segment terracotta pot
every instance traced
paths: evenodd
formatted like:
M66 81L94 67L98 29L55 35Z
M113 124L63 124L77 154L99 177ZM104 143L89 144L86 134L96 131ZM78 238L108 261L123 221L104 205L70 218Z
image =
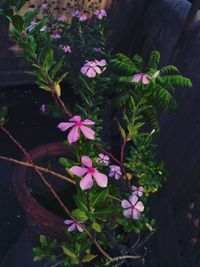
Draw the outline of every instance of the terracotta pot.
M50 211L45 208L33 197L28 188L26 181L27 174L30 169L29 167L21 166L17 166L14 170L13 177L13 185L19 202L26 214L27 219L29 228L31 228L31 232L35 232L37 239L39 234L45 234L48 236L59 238L64 236L63 228L64 226L63 219L54 214ZM66 146L62 143L54 143L41 146L31 151L30 150L30 155L33 161L33 162L39 159L46 158L54 156L61 156L70 157L70 153Z

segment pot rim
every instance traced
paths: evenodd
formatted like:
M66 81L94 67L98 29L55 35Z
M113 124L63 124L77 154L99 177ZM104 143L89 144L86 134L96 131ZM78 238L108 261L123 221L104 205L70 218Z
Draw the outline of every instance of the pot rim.
M12 182L14 190L17 196L17 199L22 207L26 213L27 218L35 225L39 226L41 228L46 228L58 234L63 234L64 223L63 219L47 209L40 204L31 194L26 183L26 175L30 167L16 165L12 177ZM70 149L61 142L57 143L52 143L43 145L36 148L30 151L29 154L33 161L40 158L50 156L62 156L70 157ZM28 161L23 156L22 161Z

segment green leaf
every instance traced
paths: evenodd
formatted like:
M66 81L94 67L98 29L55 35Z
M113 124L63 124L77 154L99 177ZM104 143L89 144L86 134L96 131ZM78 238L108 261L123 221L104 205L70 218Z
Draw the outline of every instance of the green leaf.
M62 166L67 167L69 167L69 162L66 158L62 157L60 159L59 157L59 162Z
M47 247L48 246L46 238L44 235L40 235L40 239L41 247Z
M15 15L12 19L13 26L20 32L22 31L24 26L24 22L22 17L18 15Z
M75 195L74 198L75 202L79 209L85 211L85 213L88 209L87 208L86 201L86 197L82 195L82 196L79 194Z
M16 7L16 11L19 11L24 5L28 0L19 0L17 3Z
M92 207L99 203L104 202L107 197L109 192L108 188L105 189L97 193L93 193L90 198L91 205Z
M88 218L86 214L84 213L86 212L84 212L79 209L74 209L76 210L72 211L72 216L77 220L81 222L83 222L87 221Z
M54 78L62 66L63 62L63 61L65 57L63 56L56 64L52 72L52 75L51 76L53 80Z
M92 224L92 228L97 232L100 233L102 230L101 225L95 222Z
M53 51L50 47L46 49L46 54L44 62L44 66L47 72L49 69L50 69L53 63Z
M24 19L25 27L31 26L30 25L31 23L35 17L39 14L40 10L38 9L34 9L33 11L29 11L25 13L23 17Z
M91 261L99 255L97 255L89 254L85 256L82 260L83 263L86 263Z
M60 83L61 81L65 79L65 78L68 74L68 72L65 72L67 73L63 73L57 80L56 78L56 83Z
M118 121L117 120L119 130L123 139L125 140L126 139L126 135L125 131L122 127Z
M41 256L34 256L33 261L34 262L42 260L43 257Z
M94 216L101 218L108 218L114 215L115 215L116 212L115 209L111 208L106 208L108 209L105 209L94 212Z
M62 247L64 254L68 256L73 260L78 260L77 256L70 250L66 247L63 245Z

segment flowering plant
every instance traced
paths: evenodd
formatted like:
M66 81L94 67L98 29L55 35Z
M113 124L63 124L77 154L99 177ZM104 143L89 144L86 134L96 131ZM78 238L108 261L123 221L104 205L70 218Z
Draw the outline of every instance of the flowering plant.
M86 263L92 262L93 266L132 266L133 260L143 260L146 252L139 250L144 242L155 230L155 222L151 215L149 207L149 199L150 195L160 189L167 176L164 163L156 161L152 135L159 132L158 116L160 111L176 108L176 103L172 95L177 85L191 87L190 80L178 74L178 69L174 66L167 66L158 70L160 56L158 52L152 51L149 61L146 65L140 56L136 55L130 58L123 54L112 55L107 39L106 29L108 22L106 10L96 10L92 19L87 15L75 9L72 14L72 22L66 22L64 17L55 18L47 4L21 16L17 13L26 1L18 1L8 0L9 8L0 12L14 26L9 32L23 50L23 58L32 65L33 70L28 73L35 77L38 87L51 94L61 113L61 119L57 126L58 131L62 131L66 146L72 146L75 157L73 160L63 157L58 160L66 171L66 182L73 184L77 191L72 196L77 207L71 210L65 205L43 176L42 172L34 163L26 151L9 132L6 128L6 107L1 107L0 114L0 127L19 147L25 155L31 165L39 175L63 209L66 217L63 221L65 228L66 241L62 244L47 240L45 236L40 236L40 246L34 249L35 256L34 260L40 260L48 258L54 262L48 266L68 266L77 265L82 266ZM70 111L62 99L62 85L60 85L63 80L67 80L70 85L79 96L79 103ZM61 261L57 257L57 247L61 248L62 252ZM48 106L42 104L40 113L46 113ZM134 244L133 233L137 236L137 240ZM106 116L103 109L109 107Z

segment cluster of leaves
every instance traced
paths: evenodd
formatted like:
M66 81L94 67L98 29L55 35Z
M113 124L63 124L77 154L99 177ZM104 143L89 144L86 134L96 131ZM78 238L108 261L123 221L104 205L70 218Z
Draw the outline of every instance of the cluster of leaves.
M117 54L111 61L114 73L113 78L115 89L117 92L116 102L122 106L126 106L129 101L129 97L132 96L135 102L144 101L146 107L142 114L146 121L150 124L153 129L159 130L158 117L160 112L175 109L177 105L173 95L177 86L188 87L192 86L191 80L179 74L179 70L175 66L171 65L158 69L160 61L160 55L158 51L153 51L150 56L147 64L144 64L143 59L138 55L134 55L131 59L123 54ZM133 74L144 73L148 75L151 79L149 84L133 83ZM155 74L157 77L153 78Z

